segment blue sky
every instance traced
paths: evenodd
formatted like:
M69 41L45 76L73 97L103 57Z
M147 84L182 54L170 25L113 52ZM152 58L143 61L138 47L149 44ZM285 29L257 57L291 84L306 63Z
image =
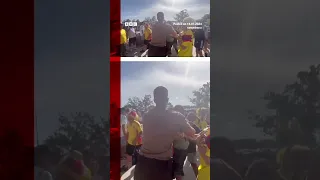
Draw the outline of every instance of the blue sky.
M166 20L174 20L173 17L183 9L187 9L189 14L191 18L197 19L201 18L204 14L208 14L210 11L210 0L134 0L136 1L128 0L121 0L121 16L122 20L129 19L138 19L141 21L148 17L156 16L157 12L161 11L164 12Z
M192 61L188 62L122 62L121 73L121 102L124 106L127 102L128 98L136 96L138 97L142 97L147 94L152 95L153 90L158 86L164 86L168 88L170 101L173 105L181 104L182 105L189 105L191 101L187 98L192 96L192 91L199 89L203 84L210 81L210 62L199 62Z

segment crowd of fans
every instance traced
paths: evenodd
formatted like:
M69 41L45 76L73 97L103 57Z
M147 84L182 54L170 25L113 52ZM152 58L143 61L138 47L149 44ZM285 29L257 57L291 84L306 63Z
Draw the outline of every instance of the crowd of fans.
M60 153L54 153L48 146L44 145L40 145L35 148L35 160L34 175L36 180L104 180L109 178L109 174L107 164L109 161L109 156L105 156L95 157L94 154L87 151L81 152L74 150L61 156Z
M123 168L124 171L134 165L134 180L147 180L151 179L155 180L190 179L190 177L184 177L183 167L186 160L190 163L197 180L211 179L224 180L316 180L320 179L320 148L311 148L305 145L293 144L279 149L270 156L265 156L261 154L247 155L237 151L232 141L225 137L214 136L209 139L210 133L208 126L210 122L209 110L204 108L200 108L195 112L186 112L183 107L178 105L171 109L166 109L166 105L168 101L168 92L166 88L162 87L157 87L154 91L154 100L157 106L150 109L141 119L134 110L124 109L122 114L123 148L123 153L132 158ZM131 130L126 130L127 126L136 127ZM127 141L129 139L135 139L134 143ZM133 134L134 138L129 137Z
M270 156L264 156L256 154L252 157L247 157L237 151L232 141L224 137L210 136L210 110L207 108L199 108L196 110L187 111L180 105L167 109L168 99L168 90L164 87L160 86L155 89L153 93L156 106L150 108L147 113L137 112L136 110L128 108L122 109L121 116L121 156L126 163L121 168L123 172L133 170L133 179L138 180L177 180L188 179L207 180L211 179L224 180L320 180L320 147L312 148L304 145L292 144L279 149L275 153ZM110 175L108 169L107 165L110 161L109 156L101 156L97 157L88 151L81 152L73 150L61 156L59 153L54 153L45 145L40 145L35 148L35 166L34 171L35 179L44 180L97 180L108 179ZM194 177L185 177L184 166L186 161L188 161L193 171Z
M154 91L154 101L156 106L151 108L148 112L141 117L138 112L132 109L123 109L121 121L122 137L122 141L123 157L125 154L127 161L126 165L122 167L123 172L134 166L134 179L139 180L156 179L163 180L174 179L181 180L184 176L184 163L186 159L190 162L195 176L200 180L210 180L210 123L209 116L211 111L207 108L200 108L195 111L191 111L187 112L180 104L171 109L167 109L168 97L168 92L165 87L159 86Z
M172 50L173 48L178 57L209 57L210 35L210 29L206 26L200 25L196 26L194 25L190 25L196 23L193 19L189 17L185 18L182 23L190 24L188 25L180 25L165 21L164 17L164 13L160 12L157 15L158 21L152 24L146 22L142 22L141 26L133 27L125 27L124 24L121 24L121 35L119 52L118 52L121 57L126 57L128 52L137 51L137 42L142 41L144 42L144 46L140 52L141 54L147 50L147 57L168 57L172 56ZM193 54L193 48L197 49L196 50L196 54Z

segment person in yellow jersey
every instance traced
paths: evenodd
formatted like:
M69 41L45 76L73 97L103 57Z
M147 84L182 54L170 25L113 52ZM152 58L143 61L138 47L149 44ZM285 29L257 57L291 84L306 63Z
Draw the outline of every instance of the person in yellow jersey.
M188 29L188 25L184 25L182 29L184 31L180 32L180 33L178 41L179 41L179 45L178 56L181 57L193 57L194 34L191 29ZM187 23L188 24L196 22L190 17L188 17L183 20L183 23Z
M209 123L207 122L211 121L209 119L210 114L210 110L207 108L200 108L196 110L197 117L198 117L197 121L194 123L202 130L203 130L208 127Z
M210 136L206 136L205 133L206 132L201 132L197 140L198 151L200 156L200 164L198 168L198 173L197 180L210 180Z
M202 110L200 118L201 118L200 121L201 119L200 123L200 126L203 130L207 128L209 126L210 118L210 110L207 108L206 108Z
M132 160L133 157L140 148L142 144L142 140L141 137L142 133L142 129L141 125L136 119L137 113L132 111L132 112L129 113L127 119L128 120L127 127L127 144L126 148L127 160L127 168L129 168L134 164Z
M197 118L195 122L194 123L202 130L200 126L200 112L202 108L198 108L196 111L196 114Z
M120 47L119 49L120 53L119 53L121 57L125 57L126 55L126 50L127 38L127 34L125 29L124 28L123 24L121 23L120 38Z
M144 46L145 44L144 50L140 51L142 52L147 51L145 50L149 49L150 44L152 37L152 31L150 25L147 23L145 23L144 28L145 26L144 31Z

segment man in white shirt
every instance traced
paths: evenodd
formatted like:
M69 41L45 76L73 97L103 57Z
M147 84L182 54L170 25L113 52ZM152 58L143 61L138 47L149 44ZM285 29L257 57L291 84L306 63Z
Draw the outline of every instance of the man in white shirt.
M140 26L140 29L139 27L141 34L142 40L144 40L144 35L143 37L145 28L145 26L143 22Z
M121 116L121 134L120 132L121 138L121 156L125 154L126 148L126 144L127 140L126 133L127 117L126 118L127 112L129 110L125 109L122 109Z
M133 47L134 50L136 47L136 32L134 27L130 27L129 30L128 34L129 38L129 47Z

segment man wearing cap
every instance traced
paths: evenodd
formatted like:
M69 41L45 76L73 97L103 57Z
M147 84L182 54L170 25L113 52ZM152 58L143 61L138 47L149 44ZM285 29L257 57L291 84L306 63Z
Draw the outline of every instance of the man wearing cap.
M153 25L152 32L152 37L149 48L148 55L150 57L166 57L167 55L167 49L166 44L167 36L169 35L173 37L177 37L177 34L173 27L169 24L165 22L164 15L164 13L162 12L158 12L157 14L157 18L158 22L157 22Z

